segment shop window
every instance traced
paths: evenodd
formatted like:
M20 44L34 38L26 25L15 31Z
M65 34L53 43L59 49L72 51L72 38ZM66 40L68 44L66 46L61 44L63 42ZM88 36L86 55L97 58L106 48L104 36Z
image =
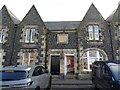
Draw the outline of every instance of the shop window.
M103 60L103 56L98 52L100 51L96 51L92 50L90 51L88 51L84 53L82 59L83 71L92 71L92 66L93 62Z

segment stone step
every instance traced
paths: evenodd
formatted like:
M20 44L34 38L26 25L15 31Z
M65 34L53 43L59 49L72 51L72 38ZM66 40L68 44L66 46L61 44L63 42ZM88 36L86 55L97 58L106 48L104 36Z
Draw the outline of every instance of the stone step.
M65 79L75 79L76 78L75 75L67 75L66 74Z

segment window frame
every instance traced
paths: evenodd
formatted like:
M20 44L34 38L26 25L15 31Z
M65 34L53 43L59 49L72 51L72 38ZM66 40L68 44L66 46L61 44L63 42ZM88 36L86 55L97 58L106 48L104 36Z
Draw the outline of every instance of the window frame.
M7 32L7 28L1 28L0 31L0 43L4 43L5 42L5 38L7 33L5 32Z
M100 26L97 24L89 24L88 26L87 24L88 37L89 42L90 41L95 40L95 41L100 40L100 32L99 34L100 30ZM96 27L98 28L95 28Z
M92 68L90 68L90 65L92 65L92 62L90 62L92 59L95 59L95 61L100 61L100 59L103 60L103 56L100 56L100 52L96 50L90 50L84 53L83 55L86 54L87 55L82 57L82 61L83 61L83 71L92 71ZM95 51L96 52L96 57L92 57L90 56L90 52ZM87 62L87 69L84 69L85 66L84 66L84 63L85 61L84 60L87 60L86 62ZM87 53L87 54L86 53ZM92 66L91 66L92 67Z
M21 63L22 65L31 65L31 64L35 64L36 61L35 60L36 60L37 55L35 51L31 51L30 52L26 50L24 51L25 50L21 51ZM32 55L34 55L34 57L31 58ZM27 57L26 56L27 55ZM26 59L26 58L28 58ZM31 62L32 61L32 63ZM27 62L26 62L27 61Z
M35 37L36 31L36 27L26 27L25 30L25 43L35 43ZM29 35L28 36L28 34L29 34Z

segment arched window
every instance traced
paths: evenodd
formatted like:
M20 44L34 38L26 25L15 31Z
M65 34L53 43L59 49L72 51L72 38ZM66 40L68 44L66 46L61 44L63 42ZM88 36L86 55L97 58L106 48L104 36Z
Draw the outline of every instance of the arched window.
M91 50L86 52L83 54L82 60L83 70L84 71L91 71L92 67L92 63L95 61L98 61L103 60L103 56L99 51Z

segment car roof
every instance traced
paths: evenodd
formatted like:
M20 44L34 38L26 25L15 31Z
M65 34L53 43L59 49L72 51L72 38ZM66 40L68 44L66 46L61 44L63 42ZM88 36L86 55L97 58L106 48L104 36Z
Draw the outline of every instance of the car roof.
M17 70L24 71L28 71L32 69L33 69L38 66L42 67L44 66L36 65L19 65L15 66L7 66L0 69L0 71L5 70Z
M108 66L119 65L120 65L120 60L107 60L103 61L96 61L93 63L104 63Z

